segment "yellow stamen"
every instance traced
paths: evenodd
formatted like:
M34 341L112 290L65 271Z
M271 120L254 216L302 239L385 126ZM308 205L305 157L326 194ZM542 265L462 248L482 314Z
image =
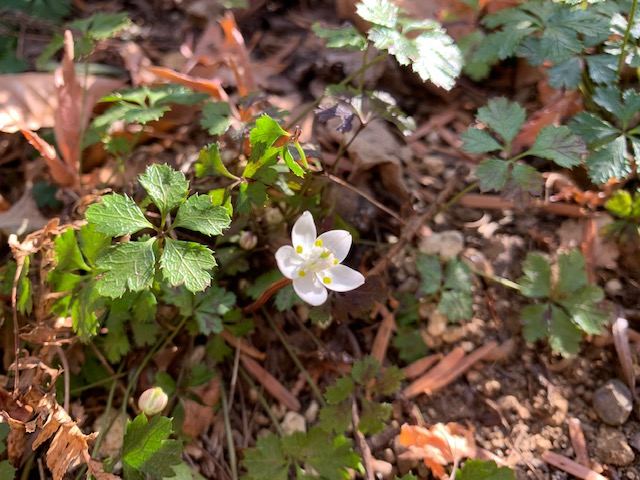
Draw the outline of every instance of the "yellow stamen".
M301 254L303 250L303 247L301 246L297 246L296 248L296 252L299 254Z
M334 265L338 265L339 263L339 261L338 260L334 258Z
M330 284L332 282L331 278L330 278L326 276L323 279L323 283L328 284Z
M298 277L304 277L306 276L306 272L304 270L300 270L302 271L299 271L298 275L300 276Z
M318 239L315 242L315 246L320 247L324 246L323 245L323 244L322 240Z

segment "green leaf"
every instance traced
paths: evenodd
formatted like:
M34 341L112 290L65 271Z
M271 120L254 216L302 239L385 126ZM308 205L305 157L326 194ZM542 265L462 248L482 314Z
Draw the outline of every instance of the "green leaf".
M153 202L158 208L163 218L184 201L188 193L189 183L182 172L175 170L168 165L162 164L156 164L148 167L144 173L139 176L139 182L147 192Z
M373 435L383 430L390 419L391 413L391 405L387 403L380 403L362 398L361 404L360 421L357 428L365 435Z
M85 214L86 219L91 223L95 225L95 231L101 233L112 236L120 236L135 233L146 228L155 228L144 216L142 212L132 199L125 195L115 194L111 194L102 197L102 203L96 203L89 206Z
M462 148L469 153L478 154L490 152L502 149L502 146L488 133L486 131L475 128L471 128L460 134L463 141Z
M570 90L575 89L579 86L582 74L582 68L580 58L576 56L565 61L557 64L551 67L547 70L550 85L554 88L559 89L566 89Z
M448 260L446 265L444 287L446 289L456 290L464 292L471 292L472 288L472 282L471 271L468 265L454 257Z
M291 310L296 302L299 302L300 300L298 296L295 292L291 283L278 291L274 299L274 303L276 308L279 312L283 312Z
M503 191L503 197L506 199L514 199L517 206L521 206L531 196L539 196L543 183L542 175L534 168L526 164L515 164L512 169L510 179Z
M391 28L395 28L398 20L399 9L394 3L387 0L363 0L356 5L356 13L365 20L374 24Z
M95 229L96 225L92 223L88 223L77 230L77 241L85 259L87 264L92 267L95 267L97 259L100 253L111 245L111 237L97 232Z
M601 334L606 324L609 320L609 315L604 311L600 309L597 305L604 297L604 293L601 288L595 285L587 285L577 291L570 297L564 300L558 302L568 313L572 321L579 329L588 334L595 335Z
M75 333L84 341L88 340L91 336L95 335L99 326L99 320L95 312L103 310L105 301L103 297L99 295L98 286L95 282L86 282L80 289L77 295L73 295L69 309L72 319L72 326Z
M570 129L575 133L583 137L590 149L596 149L613 140L622 133L621 131L608 122L591 113L581 112L574 116L569 125Z
M244 457L244 465L248 472L248 479L253 480L287 480L290 463L290 461L285 454L279 437L273 434L269 434L258 438L256 448L246 450Z
M497 133L509 144L511 143L521 128L525 120L526 114L525 110L518 104L503 97L489 100L486 106L479 108L477 115L477 120L483 123Z
M282 156L284 160L286 165L288 166L292 173L299 177L304 177L304 171L302 167L295 161L288 148L285 146L282 150Z
M422 33L414 40L418 53L417 58L413 59L412 69L420 76L423 81L429 80L435 85L444 89L449 90L455 86L456 80L462 69L463 61L462 54L459 49L454 43L452 38L441 29L434 29L434 30Z
M384 370L377 380L373 388L373 391L382 395L390 395L395 393L399 390L401 382L404 376L403 372L397 366L391 366Z
M172 419L158 415L148 420L144 414L140 414L133 421L128 423L123 442L122 458L125 477L134 476L141 474L145 477L158 478L164 478L176 476L172 467L180 464L182 447L178 441L169 439L172 432Z
M524 323L524 327L523 334L526 340L532 342L547 337L549 338L549 343L552 349L564 356L568 356L578 352L582 334L581 332L564 312L556 306L547 303L543 304L526 306L522 310L522 316Z
M160 259L162 268L163 276L172 286L177 286L184 283L185 287L191 292L202 291L210 285L211 277L210 270L217 265L211 250L199 243L174 240L167 237L164 250Z
M581 164L583 155L587 153L585 145L581 138L573 134L567 126L557 126L550 125L543 128L538 135L528 154L538 156L550 160L562 167L569 168Z
M222 176L235 180L239 179L235 175L231 174L223 163L220 156L219 143L217 142L208 145L201 149L198 160L195 166L196 177L200 178L206 175L217 176L215 175Z
M281 136L290 136L277 122L264 113L261 117L256 120L256 124L250 133L250 145L254 147L261 143L265 144L267 148L271 147Z
M627 158L627 145L625 135L620 135L612 141L590 155L586 160L589 176L594 183L601 184L605 183L612 179L622 179L631 173L632 169Z
M613 194L611 198L606 202L605 207L611 213L621 218L634 220L640 217L640 191L637 191L632 197L631 193L625 190L619 190Z
M234 308L236 297L233 293L215 285L207 289L205 293L200 293L193 296L195 301L195 307L193 316L199 328L199 333L207 335L214 333L220 333L223 328L223 317Z
M251 212L251 205L253 204L259 207L263 207L268 198L267 191L267 186L263 183L258 181L254 181L250 183L241 183L239 188L238 197L236 208L240 213L247 213Z
M467 320L473 316L473 298L470 292L454 290L442 292L441 298L438 304L438 309L452 322Z
M338 378L335 385L328 387L323 395L329 404L336 404L342 402L351 396L354 392L355 384L350 376L345 376Z
M606 111L615 116L620 123L623 129L626 130L628 124L640 109L640 94L632 89L625 90L622 94L621 98L619 89L611 86L605 87L597 87L593 96L593 101L603 108Z
M207 195L196 194L191 196L180 206L173 224L173 228L185 228L202 233L209 236L218 235L222 234L223 230L229 227L231 220L225 208L220 206L214 206L211 198Z
M587 285L588 279L587 272L585 266L585 260L581 252L577 250L573 250L566 254L560 254L558 257L558 265L559 267L558 280L552 293L553 298L561 298L564 296L575 292Z
M352 422L352 401L343 401L336 404L332 404L325 406L320 410L318 427L329 433L342 433L347 431Z
M14 468L8 460L0 461L0 478L7 480L11 480L14 479L17 471L15 467Z
M441 287L443 277L441 265L437 257L433 255L428 255L423 253L419 253L416 262L416 268L422 280L419 290L426 295L431 295L439 291Z
M99 40L106 39L113 37L116 33L125 28L131 23L127 16L127 12L115 13L105 13L99 12L87 18L70 22L71 27L89 35L93 39Z
M366 47L366 40L353 25L344 25L339 28L324 28L318 23L314 23L311 28L315 35L321 38L328 40L327 47L332 48L343 48L349 50L364 50Z
M322 326L329 325L331 321L332 317L332 311L331 306L329 302L325 302L325 303L319 306L309 308L309 319L312 324Z
M380 370L380 365L376 359L373 356L369 355L360 360L355 362L350 373L357 384L364 385L375 379L376 376Z
M549 264L543 256L535 253L529 253L526 258L523 264L523 271L524 275L517 280L522 288L521 293L526 296L532 298L544 298L550 296L551 280L551 269Z
M476 168L475 172L478 179L480 190L484 192L492 190L499 191L504 188L509 177L511 163L507 161L495 158L491 158L481 162Z
M261 274L255 279L253 284L248 287L244 288L244 293L250 296L251 299L256 300L269 286L285 277L283 277L282 273L278 269L274 269Z
M459 480L516 480L515 472L507 467L498 467L494 461L472 460L466 460L463 467L455 477Z
M617 82L617 60L616 56L608 54L590 54L585 57L585 59L590 77L594 83L607 84L613 84Z
M155 238L151 238L145 241L138 242L132 241L118 244L109 248L98 257L97 268L105 272L98 280L98 291L101 295L113 298L121 297L127 289L131 291L141 291L151 287L155 273L156 259L154 249Z
M206 102L203 107L203 116L199 123L203 128L207 129L209 134L214 135L224 135L228 129L231 123L229 117L231 114L231 110L229 104L225 102Z
M74 228L67 228L55 240L55 259L57 263L56 268L57 272L70 272L76 270L90 271L91 269L85 262L77 242Z

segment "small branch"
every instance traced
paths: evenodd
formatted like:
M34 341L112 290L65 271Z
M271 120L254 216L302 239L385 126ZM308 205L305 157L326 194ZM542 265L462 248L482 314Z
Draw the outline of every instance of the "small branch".
M256 301L244 308L242 312L246 315L251 314L255 312L263 306L269 299L273 295L282 288L291 283L292 283L292 280L288 278L284 278L275 282L266 289Z
M362 454L365 472L365 476L366 480L375 480L375 477L373 457L371 450L363 434L358 430L359 418L357 403L355 399L353 399L352 406L352 421L355 439L358 446Z

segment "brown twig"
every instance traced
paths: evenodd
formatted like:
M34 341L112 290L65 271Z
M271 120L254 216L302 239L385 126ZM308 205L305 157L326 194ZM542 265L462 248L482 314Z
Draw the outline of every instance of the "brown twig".
M542 454L542 459L546 462L563 471L581 479L586 480L607 480L605 477L590 469L562 455L548 451Z
M380 365L383 365L384 359L393 333L397 328L394 315L382 304L378 302L374 302L383 316L383 319L378 328L376 334L371 351L372 356L377 360Z
M243 309L243 314L247 315L255 312L263 306L269 299L273 295L282 288L291 283L292 283L292 280L288 278L284 278L275 282L266 289L257 300Z
M362 432L358 429L359 417L358 409L356 400L354 399L352 403L352 421L356 442L361 452L364 465L365 475L366 480L375 480L374 465L373 456L364 436Z
M590 462L588 454L586 442L584 434L582 430L580 420L576 418L570 418L568 422L570 440L578 463L586 467L589 467Z
M245 354L241 353L240 359L244 367L250 375L254 377L269 393L283 404L287 408L296 412L300 411L301 407L300 403L296 397L279 382L279 381L263 368L254 360Z

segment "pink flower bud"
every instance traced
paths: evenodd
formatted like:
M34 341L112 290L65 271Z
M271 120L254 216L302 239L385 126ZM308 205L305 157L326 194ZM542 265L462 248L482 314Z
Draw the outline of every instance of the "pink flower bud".
M257 246L258 240L257 236L253 233L248 231L244 231L241 235L239 239L239 243L240 247L247 251L251 250Z
M138 401L138 405L141 411L148 416L152 416L161 413L168 403L168 395L159 387L158 387L148 389L141 394Z

